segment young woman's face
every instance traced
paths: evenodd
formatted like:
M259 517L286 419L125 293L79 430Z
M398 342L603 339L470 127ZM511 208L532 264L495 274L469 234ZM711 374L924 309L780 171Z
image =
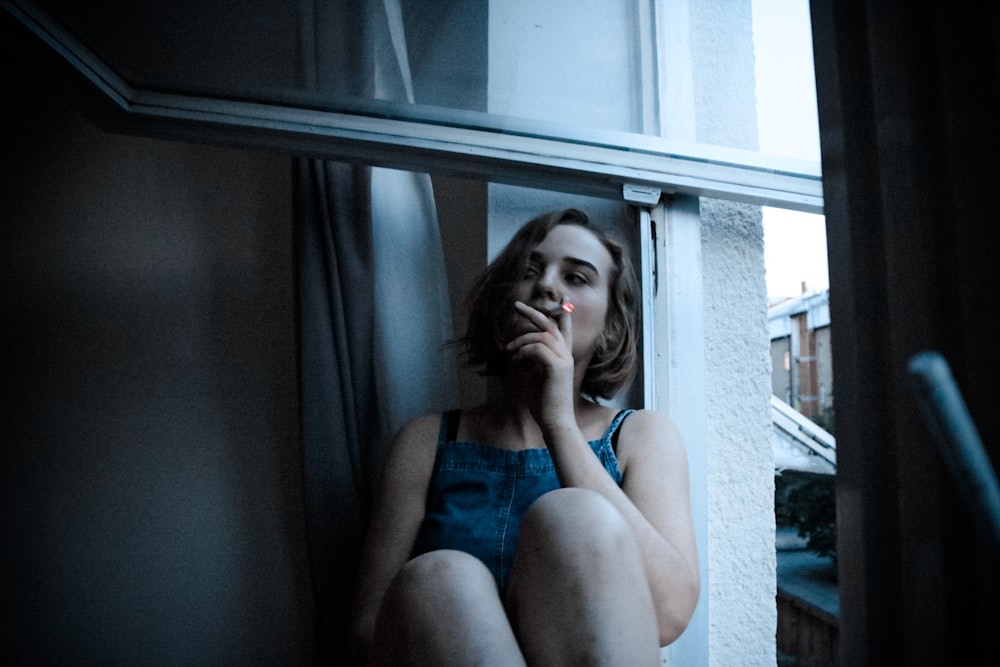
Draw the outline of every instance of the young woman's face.
M563 298L573 303L572 322L573 355L578 360L588 357L605 327L609 296L609 284L614 269L612 257L601 241L592 232L578 225L560 224L553 228L531 254L527 268L515 292L515 298L543 312L558 312ZM515 316L515 328L520 333L533 326L521 316Z

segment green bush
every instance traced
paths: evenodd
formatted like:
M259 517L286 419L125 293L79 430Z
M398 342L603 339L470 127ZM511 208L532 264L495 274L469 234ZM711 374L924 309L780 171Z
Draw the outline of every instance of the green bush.
M775 501L776 523L779 527L796 527L799 536L806 540L807 547L836 562L836 526L835 481L834 475L793 471L785 471L775 477Z

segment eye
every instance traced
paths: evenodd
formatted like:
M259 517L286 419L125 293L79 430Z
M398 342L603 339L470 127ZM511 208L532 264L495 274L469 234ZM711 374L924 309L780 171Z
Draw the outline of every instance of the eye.
M523 274L523 278L526 279L537 277L540 273L540 272L537 266L533 264L529 264L525 269Z
M584 274L577 272L572 272L566 275L565 279L568 284L575 285L584 285L589 282L588 277Z

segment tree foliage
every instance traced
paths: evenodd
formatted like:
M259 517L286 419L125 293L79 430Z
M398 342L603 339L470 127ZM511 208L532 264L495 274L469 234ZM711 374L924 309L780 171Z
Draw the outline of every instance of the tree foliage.
M835 481L834 475L793 471L785 471L775 477L775 500L776 522L778 526L795 527L799 536L806 540L807 546L822 556L828 557L836 562L836 526Z

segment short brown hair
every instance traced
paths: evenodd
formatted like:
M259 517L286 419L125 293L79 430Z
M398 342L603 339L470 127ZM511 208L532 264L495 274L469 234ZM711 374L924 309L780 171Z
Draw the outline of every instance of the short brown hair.
M536 217L523 226L474 283L466 299L467 329L460 342L463 346L466 363L486 375L502 375L508 361L498 314L512 307L515 286L527 268L531 251L542 242L551 229L561 224L577 225L588 230L598 238L611 255L614 270L609 279L608 309L605 328L583 380L581 392L594 398L611 398L628 385L635 376L638 352L635 315L638 287L633 268L622 244L605 231L595 227L582 211L570 208L546 213Z

